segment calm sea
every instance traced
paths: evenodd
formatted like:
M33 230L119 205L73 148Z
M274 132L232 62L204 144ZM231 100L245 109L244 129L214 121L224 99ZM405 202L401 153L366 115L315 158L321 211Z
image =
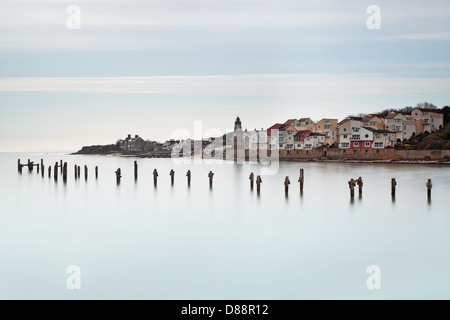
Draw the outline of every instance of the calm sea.
M0 153L0 299L314 299L450 299L450 166L334 163L280 163L279 174L263 177L260 195L250 189L248 175L259 172L261 165L227 163L208 165L189 164L177 165L169 159L139 159L139 180L133 181L133 158L44 154L22 154ZM39 162L42 157L46 166L60 159L68 162L69 173L67 184L25 170L21 176L17 171L17 158ZM79 266L81 290L69 290L66 284L69 275L65 270L72 265ZM363 196L350 201L348 179L360 177L364 179ZM367 267L378 266L381 289L369 289ZM83 168L80 181L74 179L73 164L89 166L89 179L85 182ZM390 178L397 178L397 195L395 201L390 198ZM300 167L305 169L304 193L300 194L298 180ZM432 200L427 200L425 182L431 177L433 183ZM290 177L289 197L285 197L283 181L286 176ZM120 185L116 184L114 171L120 167L123 177ZM156 188L153 183L152 171L156 168L160 175ZM207 174L211 169L214 173L213 188L209 187ZM189 168L192 173L191 187L187 186L185 174ZM175 169L175 182L171 187L169 169ZM94 178L94 168L99 165L99 179Z

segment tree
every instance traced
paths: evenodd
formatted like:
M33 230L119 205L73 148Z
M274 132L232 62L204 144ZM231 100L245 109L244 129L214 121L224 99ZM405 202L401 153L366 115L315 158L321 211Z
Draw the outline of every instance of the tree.
M416 106L416 108L425 109L439 109L433 104L428 102L424 102L422 103L418 103Z

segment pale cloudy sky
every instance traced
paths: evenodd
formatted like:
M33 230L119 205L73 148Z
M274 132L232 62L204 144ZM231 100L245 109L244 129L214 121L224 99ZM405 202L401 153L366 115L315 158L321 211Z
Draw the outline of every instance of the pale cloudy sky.
M292 118L309 117L318 120L324 117L342 118L351 113L372 112L391 107L401 107L427 100L441 107L450 103L450 2L446 0L417 1L359 0L338 1L322 0L94 0L69 1L31 0L0 0L0 151L35 150L77 150L83 145L111 143L129 133L157 140L169 139L175 129L184 128L193 132L194 121L203 121L203 128L231 129L236 116L240 115L244 126L250 129L263 127ZM374 4L381 8L381 30L370 30L366 27L367 7ZM66 26L68 5L78 5L81 10L81 30L69 30Z

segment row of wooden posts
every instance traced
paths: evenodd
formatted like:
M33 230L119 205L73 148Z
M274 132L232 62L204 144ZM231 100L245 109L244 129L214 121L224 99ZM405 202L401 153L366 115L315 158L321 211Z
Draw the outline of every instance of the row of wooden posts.
M40 164L36 164L28 159L27 164L21 164L20 159L18 159L18 170L21 174L24 167L28 167L29 172L32 172L34 167L37 167L37 173L41 172L43 178L45 169L42 158ZM358 191L360 196L362 195L363 183L362 176L357 179L350 179L348 183L350 191L350 197L354 199L355 193L355 186L358 185ZM64 182L67 182L67 162L59 161L61 162L56 162L54 166L54 178L56 182L58 178L58 169L59 167ZM298 181L300 185L300 191L303 192L304 180L304 169L300 169L300 175ZM397 183L395 178L391 178L391 194L394 199L395 196ZM432 182L430 178L426 183L427 191L427 195L430 200L431 197ZM75 179L80 179L81 173L81 167L74 164ZM261 176L256 176L256 182L257 192L260 192L262 181ZM289 178L287 175L284 181L285 193L288 194L290 182ZM117 184L119 184L122 177L120 167L115 171ZM250 183L250 188L253 189L255 180L253 171L251 172L249 177ZM138 164L136 160L134 163L134 177L136 181L138 178ZM153 176L154 184L157 185L157 180L159 175L157 169L154 169ZM210 188L213 184L213 180L214 174L211 170L208 174ZM175 171L172 168L169 173L171 177L171 184L174 184ZM191 182L191 172L189 169L186 174L188 186ZM88 180L88 168L85 164L84 171L85 180ZM52 168L50 165L48 168L48 177L51 178ZM95 168L95 178L98 179L98 165Z

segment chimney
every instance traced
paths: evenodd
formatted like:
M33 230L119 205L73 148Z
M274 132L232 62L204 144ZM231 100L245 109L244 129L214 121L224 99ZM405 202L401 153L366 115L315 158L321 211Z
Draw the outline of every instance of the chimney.
M128 134L128 139L131 139L131 134Z
M135 139L137 139L139 136L140 135L135 135Z

